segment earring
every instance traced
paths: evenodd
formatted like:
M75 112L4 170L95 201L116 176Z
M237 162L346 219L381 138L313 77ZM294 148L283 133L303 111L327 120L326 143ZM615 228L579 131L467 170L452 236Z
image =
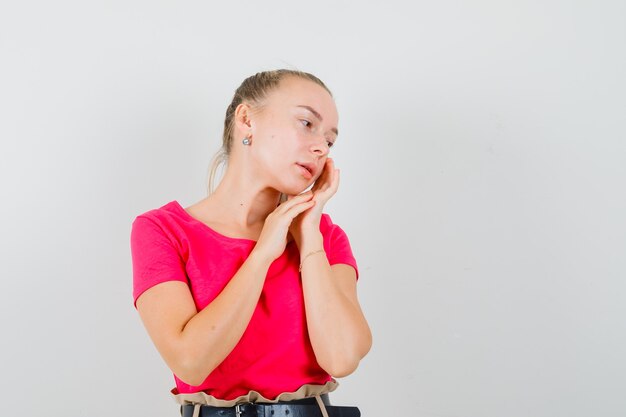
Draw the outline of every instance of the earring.
M250 138L246 137L242 140L243 145L250 145L251 143L251 142Z

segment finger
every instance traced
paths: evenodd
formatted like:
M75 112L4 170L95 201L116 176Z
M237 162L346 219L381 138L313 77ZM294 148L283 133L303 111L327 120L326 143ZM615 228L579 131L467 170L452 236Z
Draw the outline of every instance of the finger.
M291 195L287 195L287 200L289 200L295 197L301 196L311 192L311 190L307 190L306 192L298 193L300 194Z
M327 202L336 192L338 188L339 184L339 169L333 169L331 177L327 183L325 184L324 188L317 192L314 198Z
M339 185L340 179L340 171L339 169L335 169L334 172L333 180L331 184L330 189L333 190L333 195L337 190Z
M293 197L282 203L274 210L279 213L283 213L290 209L293 206L304 201L311 199L314 193L310 190L306 192Z
M315 184L314 189L315 191L322 190L325 188L329 180L330 175L331 171L329 169L329 165L330 167L328 160L327 160L323 168L322 174L320 176L317 180Z
M303 212L309 209L315 205L317 201L313 200L308 200L310 201L303 202L292 207L287 211L284 214L289 217L290 217L292 221L293 219Z
M315 190L319 188L320 184L324 182L326 175L327 177L327 164L325 161L325 163L322 167L321 173L320 174L316 180L314 185L312 189Z

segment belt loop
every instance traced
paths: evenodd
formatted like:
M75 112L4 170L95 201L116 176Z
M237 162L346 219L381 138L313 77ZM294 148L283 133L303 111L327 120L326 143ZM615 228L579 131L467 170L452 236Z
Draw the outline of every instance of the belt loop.
M324 403L323 402L319 394L315 396L315 398L321 410L322 416L325 417L329 417Z
M195 403L192 417L199 417L201 405L200 403Z

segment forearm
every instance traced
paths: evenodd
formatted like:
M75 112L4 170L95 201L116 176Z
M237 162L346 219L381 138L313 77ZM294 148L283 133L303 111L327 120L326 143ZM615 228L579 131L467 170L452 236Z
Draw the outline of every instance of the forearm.
M182 330L180 341L185 358L180 359L186 372L187 381L180 375L176 375L191 385L199 385L226 357L236 346L248 325L259 299L271 260L259 256L253 251L237 272L217 297L208 305L189 320Z
M339 377L347 375L354 371L371 346L371 332L358 303L351 300L343 293L324 252L320 252L310 256L303 260L301 272L309 337L318 362L331 375ZM301 258L312 252L323 248L323 239L321 233L317 232L309 233L300 244Z

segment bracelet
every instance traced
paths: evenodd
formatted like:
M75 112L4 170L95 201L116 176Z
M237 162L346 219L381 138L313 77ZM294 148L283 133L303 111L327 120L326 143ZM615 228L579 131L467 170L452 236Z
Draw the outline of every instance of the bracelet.
M310 252L302 258L301 262L300 263L299 271L301 272L302 268L302 266L307 257L311 256L312 255L317 253L324 252L324 249L320 249L315 251Z

